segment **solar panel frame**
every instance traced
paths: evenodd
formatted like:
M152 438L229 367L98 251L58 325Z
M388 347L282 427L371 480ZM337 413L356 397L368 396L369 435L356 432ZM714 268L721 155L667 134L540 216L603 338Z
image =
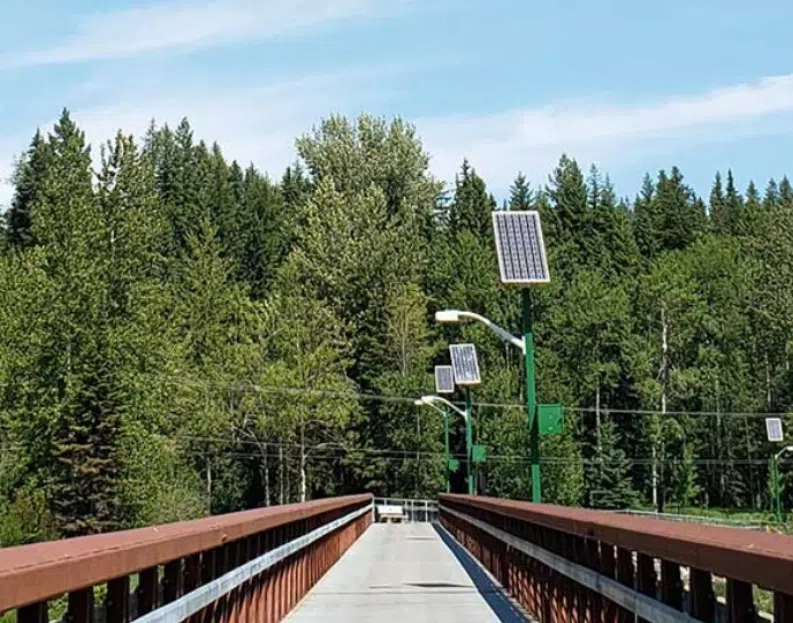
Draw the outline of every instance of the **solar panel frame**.
M435 379L436 393L441 394L449 394L454 393L455 389L453 370L452 365L440 365L435 367Z
M468 343L463 344L453 344L449 346L455 384L461 386L472 386L481 384L481 378L475 345Z
M540 217L538 211L513 211L499 210L491 213L500 277L503 284L520 286L551 283Z
M768 442L780 442L784 440L784 437L781 418L766 418L765 420Z

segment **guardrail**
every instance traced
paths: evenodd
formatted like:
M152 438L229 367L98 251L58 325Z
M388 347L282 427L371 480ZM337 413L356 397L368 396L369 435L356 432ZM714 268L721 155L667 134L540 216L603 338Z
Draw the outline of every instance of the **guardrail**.
M606 512L459 495L440 495L440 522L508 589L527 611L541 622L584 621L597 623L635 621L657 623L713 621L745 623L771 619L770 615L759 615L755 604L755 589L771 590L774 623L793 622L793 537L729 528L680 523L615 514ZM725 600L715 596L723 580Z
M663 520L693 523L718 526L730 527L753 530L764 530L771 525L769 521L755 520L746 520L689 514L661 513L653 511L646 511L630 509L623 510L609 511L619 514L632 515Z
M405 522L410 523L430 523L438 520L438 500L409 499L401 498L374 498L375 507L382 506L387 506L400 507L404 515Z
M18 623L47 623L49 601L67 595L66 620L70 623L124 623L133 619L142 623L176 623L190 619L191 623L207 620L255 623L280 621L372 522L372 495L357 495L254 510L141 529L0 549L0 614L16 609ZM95 596L105 593L102 603L95 604Z

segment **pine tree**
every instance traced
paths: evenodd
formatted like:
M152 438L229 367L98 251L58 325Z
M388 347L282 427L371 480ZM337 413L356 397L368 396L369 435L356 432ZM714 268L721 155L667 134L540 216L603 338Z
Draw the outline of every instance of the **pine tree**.
M37 131L25 156L17 166L13 181L15 190L10 209L7 216L8 230L6 239L9 245L16 248L24 248L36 243L31 230L32 211L40 200L49 159L49 145L42 135L40 131Z
M528 183L524 174L519 173L515 180L510 188L510 197L508 205L508 210L524 211L533 209L534 203L534 194L529 183Z
M588 255L590 224L588 209L588 195L586 183L577 162L563 154L551 177L547 193L553 217L548 224L548 237L556 241L558 251L556 255L555 270L564 278L569 278L578 266L585 265Z
M633 210L634 214L634 233L639 248L643 256L649 260L655 257L660 252L660 241L656 234L659 224L659 220L655 199L656 187L649 174L645 174L640 194L635 198Z
M732 171L728 169L725 201L725 205L727 217L727 233L734 235L738 235L743 232L741 230L741 225L744 219L744 206L742 197L735 187Z
M589 504L595 508L614 509L621 509L633 507L638 502L638 493L633 489L631 471L632 465L621 446L623 442L612 417L605 417L601 423L600 434L600 450L588 465Z
M479 237L486 238L492 237L492 220L491 213L496 210L496 203L492 195L487 192L485 182L476 172L467 160L463 161L460 173L456 177L454 198L449 208L449 216L450 234L455 235L464 231L468 231Z
M786 175L784 176L779 185L779 203L786 208L793 208L793 187Z
M664 170L659 173L654 201L656 205L656 212L659 217L659 227L654 234L661 239L661 249L666 250L682 249L691 244L704 229L705 217L702 203L697 201L691 189L684 184L683 176L677 167L673 167L668 175Z
M717 172L710 195L709 206L709 212L712 230L717 233L722 234L729 231L729 216L726 204L720 172Z

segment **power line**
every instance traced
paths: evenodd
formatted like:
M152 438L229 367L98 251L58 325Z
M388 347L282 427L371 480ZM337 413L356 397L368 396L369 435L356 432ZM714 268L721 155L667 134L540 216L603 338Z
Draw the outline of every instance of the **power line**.
M415 403L416 397L408 397L349 391L330 390L281 386L266 386L250 383L242 384L200 381L187 381L183 379L172 379L164 382L181 386L212 387L219 387L239 391L250 391L258 393L283 393L304 394L361 400L398 403L411 404ZM600 408L600 412L604 414L631 415L693 416L754 417L760 418L773 417L786 417L789 412L769 412L765 413L744 411L728 412L684 410L668 411L641 409ZM518 403L473 402L472 406L483 408L493 408L525 410L525 405ZM592 407L585 407L565 406L565 410L584 413L595 413L599 410ZM463 401L451 402L457 406L465 406Z
M557 457L545 457L540 458L542 463L554 465L588 465L593 466L623 462L630 464L630 467L638 466L665 465L674 465L687 464L697 466L728 466L733 467L768 466L768 459L694 459L689 461L671 458L662 459L642 458L608 459ZM351 462L411 462L417 460L417 452L409 452L402 456L352 456L348 454L330 455L313 455L306 457L307 462L328 460L337 461L347 460ZM530 456L489 455L485 465L495 463L523 463L528 465L532 462ZM238 458L262 458L262 454L247 452L224 451L215 456ZM422 452L418 454L419 460L428 460L432 459L440 461L445 458L445 454L439 453ZM301 454L280 454L277 458L300 460ZM205 456L205 454L197 450L184 453L188 456ZM450 454L454 458L464 458L465 454Z

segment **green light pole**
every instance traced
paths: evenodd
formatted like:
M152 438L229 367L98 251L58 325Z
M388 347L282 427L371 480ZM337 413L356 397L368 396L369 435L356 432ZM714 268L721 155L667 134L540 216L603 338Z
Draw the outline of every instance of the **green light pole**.
M472 419L472 408L470 391L468 387L465 388L465 410L466 416L465 420L466 428L465 434L466 438L467 462L467 473L468 491L469 495L475 495L475 486L473 464L473 442Z
M782 456L787 452L793 452L793 446L787 446L775 454L772 458L771 472L773 493L774 497L774 514L776 523L781 523L782 518L781 501L781 486L779 470L779 462Z
M458 323L465 319L471 319L485 325L503 340L520 349L524 356L525 380L525 406L530 439L531 472L532 486L532 502L541 503L541 478L539 437L541 432L540 419L543 408L554 407L560 419L562 408L557 405L538 405L536 396L534 350L534 341L532 325L532 311L531 294L529 289L523 289L521 293L522 297L522 339L511 334L485 317L472 312L456 310L444 310L436 312L435 317L438 322L450 324ZM555 423L561 427L561 419Z
M449 437L449 410L453 411L459 414L464 418L466 425L466 455L470 457L472 452L472 439L469 412L470 414L470 399L469 392L466 390L466 410L461 410L452 403L445 399L439 396L431 395L423 396L413 403L417 406L430 406L440 412L444 417L444 439L446 466L446 486L447 492L450 492L450 474L452 462L451 459ZM470 494L473 481L470 475L470 461L468 461L468 486ZM439 407L436 403L439 403L444 406Z
M445 461L446 489L446 493L451 492L451 486L450 481L451 475L450 458L451 460L450 452L449 429L449 410L445 406L442 411L444 422L444 439Z
M532 501L539 504L542 499L541 486L540 445L539 441L540 425L540 411L537 407L535 377L534 354L534 341L532 323L532 306L530 290L524 287L521 291L522 303L522 323L525 378L525 395L527 422L529 427L532 493Z

